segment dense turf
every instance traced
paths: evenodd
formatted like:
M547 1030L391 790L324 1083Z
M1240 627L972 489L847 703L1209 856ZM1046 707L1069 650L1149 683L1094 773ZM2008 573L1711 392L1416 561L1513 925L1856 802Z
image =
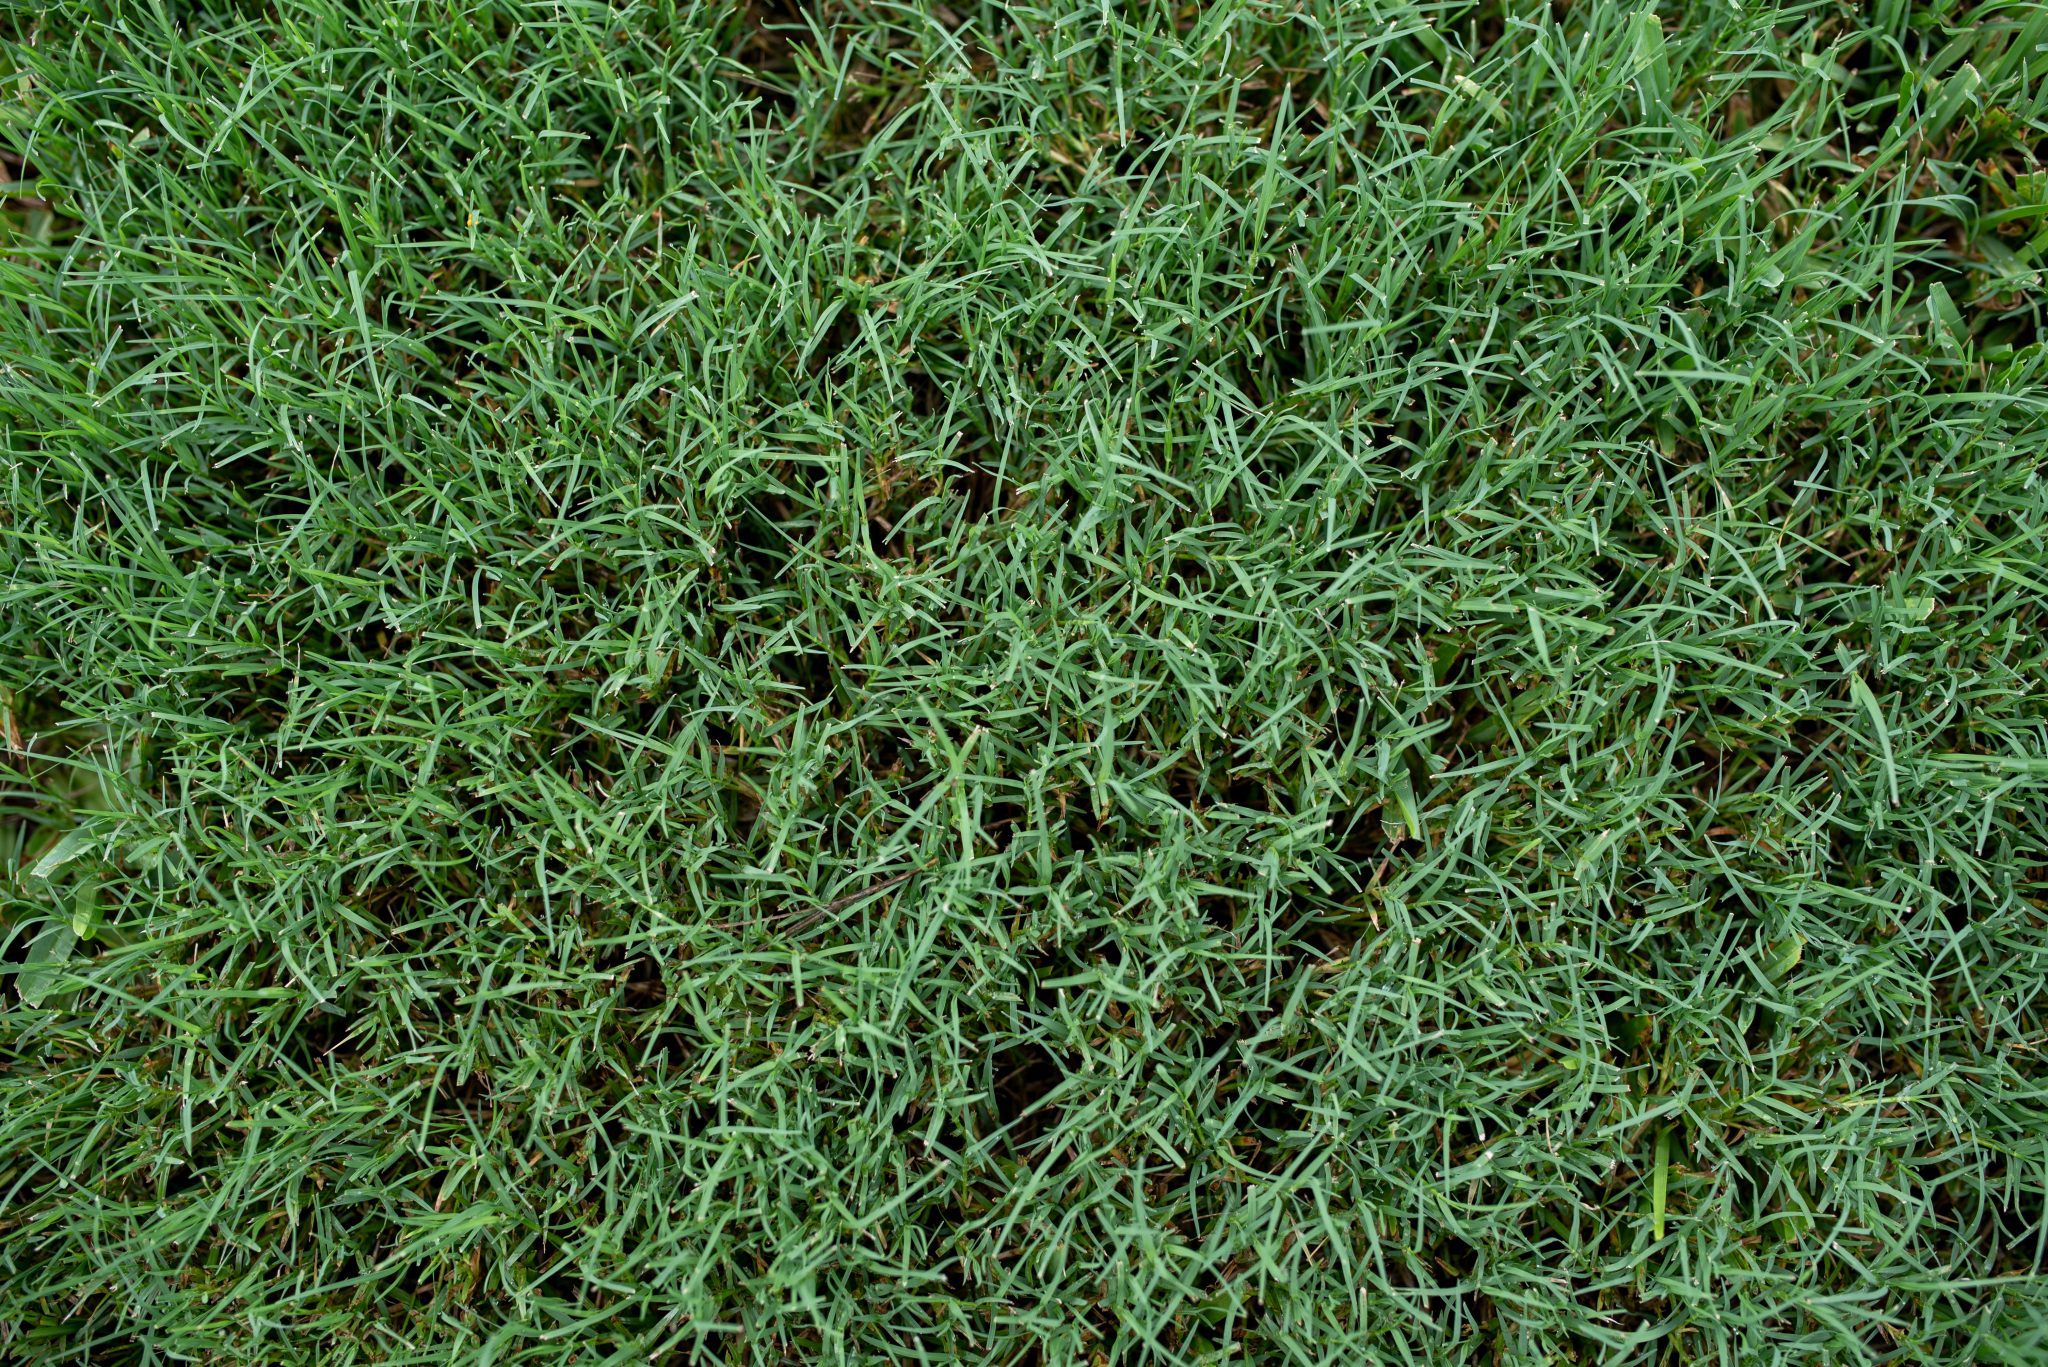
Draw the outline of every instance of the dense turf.
M0 712L6 779L0 825L0 1357L11 1361L2037 1363L2048 1359L2048 356L2038 338L2048 257L2048 9L2033 3L1407 4L1397 0L1031 5L864 1L801 9L519 0L0 1Z

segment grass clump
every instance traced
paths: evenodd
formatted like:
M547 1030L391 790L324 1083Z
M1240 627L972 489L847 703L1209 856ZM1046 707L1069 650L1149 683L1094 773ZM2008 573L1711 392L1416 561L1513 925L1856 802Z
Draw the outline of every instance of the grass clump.
M2016 3L1571 3L699 4L687 0L8 0L0 14L0 722L7 778L0 824L0 1357L22 1362L2033 1363L2047 1356L2048 988L2048 356L2039 337L2048 236L2048 8Z

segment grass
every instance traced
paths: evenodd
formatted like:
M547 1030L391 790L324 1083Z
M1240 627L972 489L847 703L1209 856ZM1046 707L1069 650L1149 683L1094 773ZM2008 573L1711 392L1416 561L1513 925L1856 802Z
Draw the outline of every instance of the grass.
M618 0L0 0L0 1330L14 1362L2028 1364L2048 1356L2048 350L2048 8L2032 3L1088 3Z

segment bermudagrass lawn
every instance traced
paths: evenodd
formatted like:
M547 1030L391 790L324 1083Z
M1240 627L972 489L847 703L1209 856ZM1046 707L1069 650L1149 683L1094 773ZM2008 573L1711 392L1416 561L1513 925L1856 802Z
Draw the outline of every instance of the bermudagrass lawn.
M2032 3L1407 4L1389 0L1049 5L520 0L5 0L0 10L0 746L5 759L0 1047L0 1356L16 1362L2039 1363L2048 1357L2048 556L2047 9Z

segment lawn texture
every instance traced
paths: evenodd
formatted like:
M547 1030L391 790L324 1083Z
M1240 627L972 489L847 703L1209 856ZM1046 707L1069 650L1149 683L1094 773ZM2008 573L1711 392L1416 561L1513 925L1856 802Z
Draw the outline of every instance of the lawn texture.
M2032 3L974 3L695 4L680 0L0 0L0 1359L20 1363L2037 1364L2048 1360L2048 352L2048 8Z

